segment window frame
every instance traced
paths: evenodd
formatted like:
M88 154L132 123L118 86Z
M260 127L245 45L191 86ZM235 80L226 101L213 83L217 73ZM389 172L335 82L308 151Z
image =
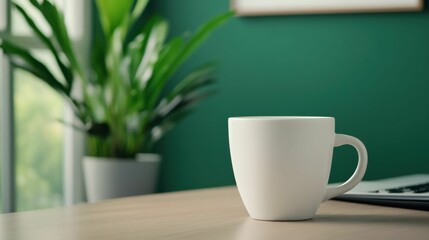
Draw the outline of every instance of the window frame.
M16 163L15 154L15 128L13 92L13 68L4 54L0 50L0 80L1 84L0 91L1 96L0 121L2 131L0 137L1 149L2 179L1 183L2 213L16 212L16 180L15 167ZM72 128L64 127L64 134L63 173L63 201L66 206L84 201L84 193L82 168L82 164L84 135ZM67 3L72 5L66 7L65 17L67 22L67 15L74 15L81 14L76 22L79 24L68 27L70 31L76 33L77 39L72 39L78 53L88 53L90 46L92 1L82 0L67 1ZM34 36L13 36L11 24L11 15L12 7L11 0L1 0L6 6L5 10L6 18L6 28L2 31L0 28L0 36L3 35L9 36L15 43L34 46L31 49L48 49ZM65 103L64 119L69 122L74 122L77 120L74 116L69 106ZM82 59L89 59L85 56L77 56ZM87 61L84 65L88 65Z
M10 64L3 52L0 49L0 70L1 86L0 91L1 97L0 120L2 132L0 138L0 144L2 156L1 155L2 173L1 191L2 205L2 212L6 213L15 211L16 206L15 195L16 197L15 188L15 168L14 160L15 158L14 153L15 145L14 134L13 89L12 73ZM6 21L5 28L0 33L0 34L4 35L9 33L11 29L11 3L7 0L2 0L5 7L3 13L6 16L4 20Z

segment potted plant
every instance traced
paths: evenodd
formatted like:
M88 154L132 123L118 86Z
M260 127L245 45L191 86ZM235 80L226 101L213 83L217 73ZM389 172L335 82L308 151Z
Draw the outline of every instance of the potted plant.
M211 32L231 17L233 13L229 12L216 17L203 25L189 37L175 36L167 40L168 22L157 14L147 18L143 13L149 0L96 0L96 25L100 26L95 33L90 52L90 66L86 67L80 59L69 37L63 14L54 4L47 0L29 0L33 8L42 15L52 31L52 37L42 31L32 19L29 13L18 4L13 4L16 9L24 18L40 41L47 47L57 63L61 76L57 78L45 63L33 56L26 47L17 45L9 39L5 38L0 39L0 47L9 57L14 66L29 72L53 89L68 102L80 124L72 127L86 132L86 154L84 165L88 201L96 201L108 198L145 193L153 191L157 176L157 172L160 156L153 153L155 143L177 124L183 118L188 115L195 105L208 96L213 82L212 74L213 65L205 64L192 71L167 92L166 85L176 71L191 54L208 36Z

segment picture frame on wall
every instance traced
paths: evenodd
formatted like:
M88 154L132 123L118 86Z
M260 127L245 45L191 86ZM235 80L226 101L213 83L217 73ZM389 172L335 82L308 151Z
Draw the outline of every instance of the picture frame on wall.
M413 11L419 11L423 10L423 0L231 0L231 8L236 11L237 15L242 16L273 15L296 14L312 14L335 13L379 12L390 12Z

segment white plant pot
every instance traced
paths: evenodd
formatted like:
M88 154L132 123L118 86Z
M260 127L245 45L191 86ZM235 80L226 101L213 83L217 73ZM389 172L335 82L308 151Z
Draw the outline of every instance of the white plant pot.
M87 197L88 202L95 202L108 199L129 196L146 194L155 192L157 182L159 165L161 158L159 154L137 154L135 159L121 159L90 157L84 157L83 166L84 164L84 173Z

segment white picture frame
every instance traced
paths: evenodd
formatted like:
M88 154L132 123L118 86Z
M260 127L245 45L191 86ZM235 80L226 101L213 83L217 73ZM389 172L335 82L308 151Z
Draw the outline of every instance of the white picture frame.
M371 12L389 12L412 11L419 11L423 9L423 0L231 0L231 6L233 10L235 10L237 15L242 16L271 15L296 14L312 14L335 13Z

